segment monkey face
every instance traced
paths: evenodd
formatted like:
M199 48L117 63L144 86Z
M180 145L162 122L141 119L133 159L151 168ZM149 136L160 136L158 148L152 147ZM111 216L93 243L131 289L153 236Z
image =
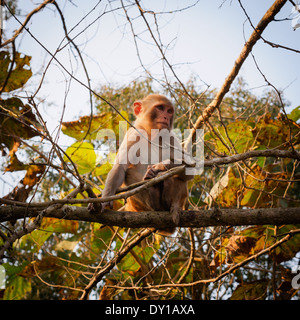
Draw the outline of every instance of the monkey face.
M165 97L161 95L152 94L140 101L136 101L134 104L134 112L137 118L136 124L148 132L148 135L152 129L164 129L171 130L173 126L174 107L170 101Z
M161 104L154 106L152 111L153 119L153 125L158 129L168 129L170 130L172 126L174 110L172 106L165 104Z

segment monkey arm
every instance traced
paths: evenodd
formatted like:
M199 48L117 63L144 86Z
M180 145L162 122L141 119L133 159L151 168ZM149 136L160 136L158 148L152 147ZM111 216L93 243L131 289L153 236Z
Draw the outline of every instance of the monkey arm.
M125 179L125 175L126 169L123 165L118 164L114 164L113 168L111 170L108 174L105 185L105 187L102 193L102 198L105 197L113 195L116 193L117 188L121 186ZM93 203L89 203L88 208L88 210L92 213L102 213L107 206L109 206L112 210L113 208L113 201L106 201L99 204Z
M118 164L114 164L113 168L109 172L106 180L105 187L102 193L102 197L110 196L115 194L117 189L121 186L125 179L126 169L125 165Z

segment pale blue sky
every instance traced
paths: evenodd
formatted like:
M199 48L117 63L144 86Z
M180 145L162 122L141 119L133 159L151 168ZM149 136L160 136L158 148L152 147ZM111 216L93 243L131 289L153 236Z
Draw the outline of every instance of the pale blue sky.
M180 78L186 81L191 75L195 75L214 88L220 87L231 69L243 46L243 24L246 18L238 2L227 0L220 9L223 0L200 0L196 6L180 13L159 15L163 44L170 45L166 55L170 62L177 65L175 69ZM125 26L124 12L120 10L102 16L99 20L74 40L81 48L94 88L101 84L112 83L127 84L140 75L144 75L144 70L140 67L129 26ZM294 108L300 104L300 54L273 48L259 40L253 51L258 63L270 82L280 89L287 88L284 93ZM49 5L43 12L34 16L29 26L31 31L50 51L54 53L63 36L60 19L53 6ZM268 40L300 50L300 29L293 31L291 21L271 22L263 36ZM65 89L63 84L65 77L55 62L47 74L46 81L50 81L42 88L41 95L45 95L48 102L54 102L61 106L63 100ZM74 6L67 1L58 1L64 13L68 29L74 26L99 1L95 0L82 1L73 0ZM50 59L44 50L25 32L18 50L32 56L32 65L34 72L42 71L41 66ZM69 120L74 111L85 114L88 100L88 92L73 81L68 98L72 106L65 119ZM141 55L144 63L154 74L159 76L163 73L158 50L152 44L140 43ZM273 1L251 0L242 2L255 26ZM254 65L250 55L240 72L251 88L264 85L264 81ZM67 47L56 56L63 64L81 80L86 81L79 62L72 59L72 53ZM145 8L158 11L181 8L183 1L168 1L149 0L143 2ZM107 1L102 1L89 17L74 30L71 36L78 34L109 7ZM288 1L278 18L289 17L292 6ZM27 0L19 3L20 8L29 11L33 7L31 1ZM134 21L135 30L144 31L145 26L140 18ZM247 21L244 26L246 39L251 34L252 30ZM120 6L120 2L115 0L112 4L113 8ZM184 1L186 5L194 4L195 0ZM142 36L146 41L151 41L145 32ZM13 18L8 21L8 27L13 26ZM134 11L130 8L129 13L133 16ZM39 81L40 76L36 76L35 82Z

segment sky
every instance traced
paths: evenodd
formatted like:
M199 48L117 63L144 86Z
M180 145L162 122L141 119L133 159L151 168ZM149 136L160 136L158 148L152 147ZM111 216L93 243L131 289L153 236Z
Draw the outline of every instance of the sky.
M245 40L249 38L252 29L238 1L234 0L185 0L146 0L140 2L145 10L160 12L174 12L157 15L160 33L154 36L162 41L168 61L172 64L177 75L184 83L194 75L204 87L208 85L212 88L220 88L242 50ZM135 43L120 0L84 0L56 0L64 15L66 24L71 36L81 51L87 68L93 90L107 84L123 86L140 77L145 77L145 72L137 55ZM69 121L90 113L88 90L74 80L62 69L60 63L79 80L86 84L86 77L75 50L66 46L55 55L59 62L53 60L47 71L40 90L37 95L40 100L39 109L47 123L49 130L54 136L58 131L60 120ZM28 83L23 93L18 93L24 96L33 94L41 80L46 66L51 58L44 48L53 54L59 47L64 35L60 18L53 5L48 5L43 11L33 16L28 25L30 31L36 40L24 30L17 42L17 51L32 56L31 65L34 76ZM253 49L253 53L260 68L269 81L277 88L283 91L285 99L290 102L290 110L300 105L300 54L278 48L273 48L260 40ZM144 66L156 77L161 78L164 71L160 54L146 30L145 24L135 8L128 8L135 32L138 36L139 53ZM262 35L266 40L300 50L300 28L294 31L291 19L271 23ZM254 94L261 94L266 88L265 81L255 66L250 54L239 74L243 77ZM261 18L274 1L244 0L242 3L254 25L258 23ZM36 7L41 1L19 0L17 5L22 14L19 19L24 22L25 15ZM5 36L9 38L14 30L20 27L13 17L4 24ZM291 18L292 4L288 1L276 18ZM67 147L71 140L60 133L60 144ZM155 22L152 13L145 14L151 26L155 29ZM172 73L166 69L169 79L174 80ZM192 6L186 10L180 10L185 6ZM131 3L124 0L125 5Z
M213 88L219 88L230 71L244 44L244 34L247 39L252 30L238 2L227 0L200 0L194 7L172 14L163 14L158 16L162 42L169 46L166 55L170 62L175 65L175 70L180 79L187 80L192 76L197 77ZM146 74L140 65L130 28L126 21L122 9L102 14L108 10L120 7L120 1L112 1L111 7L107 1L101 1L89 16L69 34L73 37L84 31L73 40L79 47L83 55L94 89L106 83L125 85L137 78ZM300 54L277 48L273 48L259 40L253 51L259 65L270 82L280 89L284 89L284 95L296 108L300 103ZM49 6L34 16L29 24L30 32L53 54L64 36L60 19L53 6ZM64 102L66 88L65 83L66 74L62 72L60 67L55 61L46 73L45 84L38 95L50 103L55 103L59 110ZM161 76L163 71L159 52L145 32L145 26L142 19L134 19L134 27L145 42L139 42L140 55L146 67L155 75ZM271 22L263 35L267 40L300 50L300 29L293 31L291 21ZM19 46L19 51L32 57L31 64L33 71L37 76L31 81L34 88L41 78L42 67L51 59L43 48L24 31ZM89 97L88 90L73 81L68 96L65 120L73 120L80 114L86 114ZM95 0L82 1L76 0L71 1L60 0L58 2L64 14L67 26L69 30L79 22L99 1ZM75 51L67 46L57 54L58 60L79 79L86 84L86 78ZM253 63L250 55L242 68L240 75L244 77L250 88L261 87L265 82ZM255 26L273 1L250 0L242 3ZM157 11L177 10L181 8L183 1L169 1L147 0L142 3L146 9ZM19 2L19 8L24 12L30 12L36 5L36 1L24 0ZM277 18L285 18L291 15L292 5L288 2ZM19 25L11 17L6 26L12 28ZM136 10L130 8L128 12L133 18L137 16ZM194 4L196 0L184 1L186 6ZM90 27L87 26L100 16ZM152 22L150 14L148 21Z

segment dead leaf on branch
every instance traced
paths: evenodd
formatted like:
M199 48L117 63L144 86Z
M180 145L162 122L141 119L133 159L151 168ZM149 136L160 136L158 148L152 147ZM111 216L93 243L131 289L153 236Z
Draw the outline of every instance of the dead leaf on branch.
M39 166L37 165L31 165L27 167L27 171L24 178L20 181L16 187L7 195L3 198L22 202L25 202L33 188L40 179L45 170L45 166L43 165Z
M0 100L0 107L1 111L0 116L0 147L3 153L6 147L9 151L10 161L8 166L6 167L5 171L11 171L26 170L29 166L24 164L17 158L16 152L21 144L20 138L27 140L33 137L41 135L38 133L41 132L42 128L34 113L29 105L23 103L20 99L16 98L10 98L6 100Z
M218 246L213 259L209 267L214 271L219 266L224 263L238 263L246 259L251 254L256 243L256 239L252 237L249 237L241 235L231 235L233 236L224 238L220 246Z
M268 113L260 118L254 129L252 129L252 133L256 140L258 144L259 148L263 149L268 148L273 148L286 149L287 147L285 143L289 142L290 138L295 145L300 143L300 125L295 122L291 119L287 120L281 115L275 120L271 118L271 114Z
M255 244L255 239L250 237L247 237L239 235L233 235L233 236L229 238L226 247L225 247L228 253L229 258L231 259L236 258L233 260L238 260L237 257L240 256L244 258L248 256L252 249Z
M241 284L236 288L231 297L230 300L263 300L265 299L267 294L267 290L268 280L262 279L263 280L259 280L251 282Z

